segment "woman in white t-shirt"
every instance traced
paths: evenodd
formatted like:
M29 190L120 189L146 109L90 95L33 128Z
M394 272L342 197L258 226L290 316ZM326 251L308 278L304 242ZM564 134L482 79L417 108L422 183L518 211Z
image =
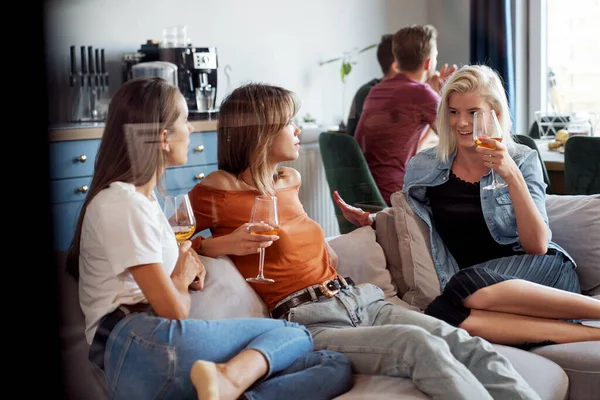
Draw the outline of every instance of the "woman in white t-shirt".
M186 164L191 130L186 101L178 89L160 78L139 78L124 83L111 100L105 128L96 160L94 176L79 218L68 261L69 272L79 280L79 299L86 321L86 338L90 346L89 359L105 373L112 399L156 398L173 399L236 399L242 397L249 399L330 399L348 391L352 384L352 375L349 361L343 354L327 351L313 352L313 338L304 327L292 322L262 318L209 321L188 318L191 304L189 290L203 290L206 270L188 240L179 247L154 194L167 167ZM257 246L269 245L257 234Z

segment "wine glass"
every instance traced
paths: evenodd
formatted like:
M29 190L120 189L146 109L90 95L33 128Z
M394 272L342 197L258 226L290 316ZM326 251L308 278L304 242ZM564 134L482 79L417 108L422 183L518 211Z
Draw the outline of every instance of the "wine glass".
M490 138L502 143L502 130L498 121L496 114L494 110L488 110L486 111L478 111L474 113L473 130L473 139L476 145L479 146L491 149L495 149L495 146L484 143L479 138ZM506 187L507 183L499 183L496 179L495 171L491 168L492 179L492 183L482 188L488 190Z
M277 235L279 232L279 222L277 206L277 198L273 196L263 195L255 197L255 201L251 212L250 225L251 234ZM258 275L253 278L247 278L246 281L256 283L271 283L276 282L272 279L263 276L265 248L261 247L259 249L259 268ZM268 231L251 230L253 225L269 225L272 229Z
M175 235L178 245L192 237L195 231L195 219L188 196L187 194L179 194L177 195L166 195L164 198L164 212Z

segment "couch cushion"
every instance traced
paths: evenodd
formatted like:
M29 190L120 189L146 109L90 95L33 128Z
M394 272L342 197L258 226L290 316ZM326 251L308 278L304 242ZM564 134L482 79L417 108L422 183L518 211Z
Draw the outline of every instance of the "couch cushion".
M376 214L376 239L384 252L386 260L386 265L391 275L393 281L397 288L397 296L402 298L409 289L402 275L402 265L398 241L398 237L396 231L393 211L392 207Z
M567 398L569 387L569 380L567 375L561 367L552 361L531 352L504 345L492 344L495 349L509 359L513 366L519 373L540 396L541 399L563 400Z
M356 284L365 283L369 282L379 287L383 290L386 299L397 298L397 290L396 286L393 282L390 272L386 267L386 262L385 255L381 246L377 243L375 231L369 226L364 226L346 234L338 236L328 241L329 244L338 256L338 271L340 275L351 277Z
M539 395L542 400L566 400L569 384L567 374L555 363L538 355L508 346L498 345L492 345L495 349L509 359L511 363L519 373ZM383 399L424 399L428 398L416 388L410 379L380 376L354 375L354 387L348 392L336 398L336 400Z
M548 195L546 201L546 207L552 234L552 240L565 249L573 258L577 264L577 271L582 291L587 294L595 294L600 288L600 195Z
M85 319L78 300L78 285L75 279L68 275L65 269L66 252L59 252L57 256L59 300L60 306L60 326L59 334L61 345L62 372L64 389L69 399L104 400L108 398L108 392L104 375L98 368L89 361L88 356L89 346L85 338Z
M342 395L335 398L335 400L363 400L367 399L388 400L394 400L398 399L409 400L418 400L429 399L426 395L414 386L410 379L389 377L385 376L354 375L354 385L350 391Z
M401 298L408 303L423 309L436 297L441 293L440 283L432 259L429 234L429 229L423 220L414 214L407 201L404 193L397 192L390 195L394 214L395 228L398 238L398 243L401 262L402 277L407 287L407 291Z
M215 258L200 256L207 271L204 290L191 292L191 299L192 303L189 318L213 320L218 319L253 317L269 317L268 309L258 295L245 280L229 257L225 256Z
M533 352L551 360L563 368L569 378L570 387L569 394L569 400L585 400L595 398L600 392L600 341L593 342L581 342L544 346L533 350Z

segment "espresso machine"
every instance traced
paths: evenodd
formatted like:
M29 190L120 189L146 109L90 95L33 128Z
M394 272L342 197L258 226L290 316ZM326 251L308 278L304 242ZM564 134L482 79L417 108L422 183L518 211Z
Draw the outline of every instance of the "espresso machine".
M127 54L123 59L123 81L131 79L136 68L143 64L151 66L158 62L168 63L177 67L176 82L186 100L191 119L210 119L218 111L215 102L217 91L217 72L218 64L216 47L195 47L189 46L169 47L149 39L136 53Z
M194 47L188 46L184 47L158 48L158 60L170 62L178 67L178 85L187 102L190 115L192 119L204 119L203 116L208 116L216 111L216 107L215 102L217 90L217 69L218 65L216 47Z

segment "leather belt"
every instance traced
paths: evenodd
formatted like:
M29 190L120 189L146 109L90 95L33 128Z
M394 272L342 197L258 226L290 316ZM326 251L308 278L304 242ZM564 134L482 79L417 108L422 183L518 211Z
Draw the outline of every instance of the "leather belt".
M285 315L290 310L295 307L311 302L318 301L320 297L331 298L342 289L355 285L352 279L348 277L338 277L319 284L311 286L291 294L292 297L288 300L279 304L272 310L271 315L273 319L278 319ZM310 288L314 291L314 295L311 293ZM315 294L317 297L315 300L314 296Z
M151 311L150 305L145 303L139 303L131 305L121 305L112 312L106 315L99 323L88 353L89 360L96 364L100 369L104 370L104 354L107 341L112 330L117 323L128 315L135 312L146 312Z

